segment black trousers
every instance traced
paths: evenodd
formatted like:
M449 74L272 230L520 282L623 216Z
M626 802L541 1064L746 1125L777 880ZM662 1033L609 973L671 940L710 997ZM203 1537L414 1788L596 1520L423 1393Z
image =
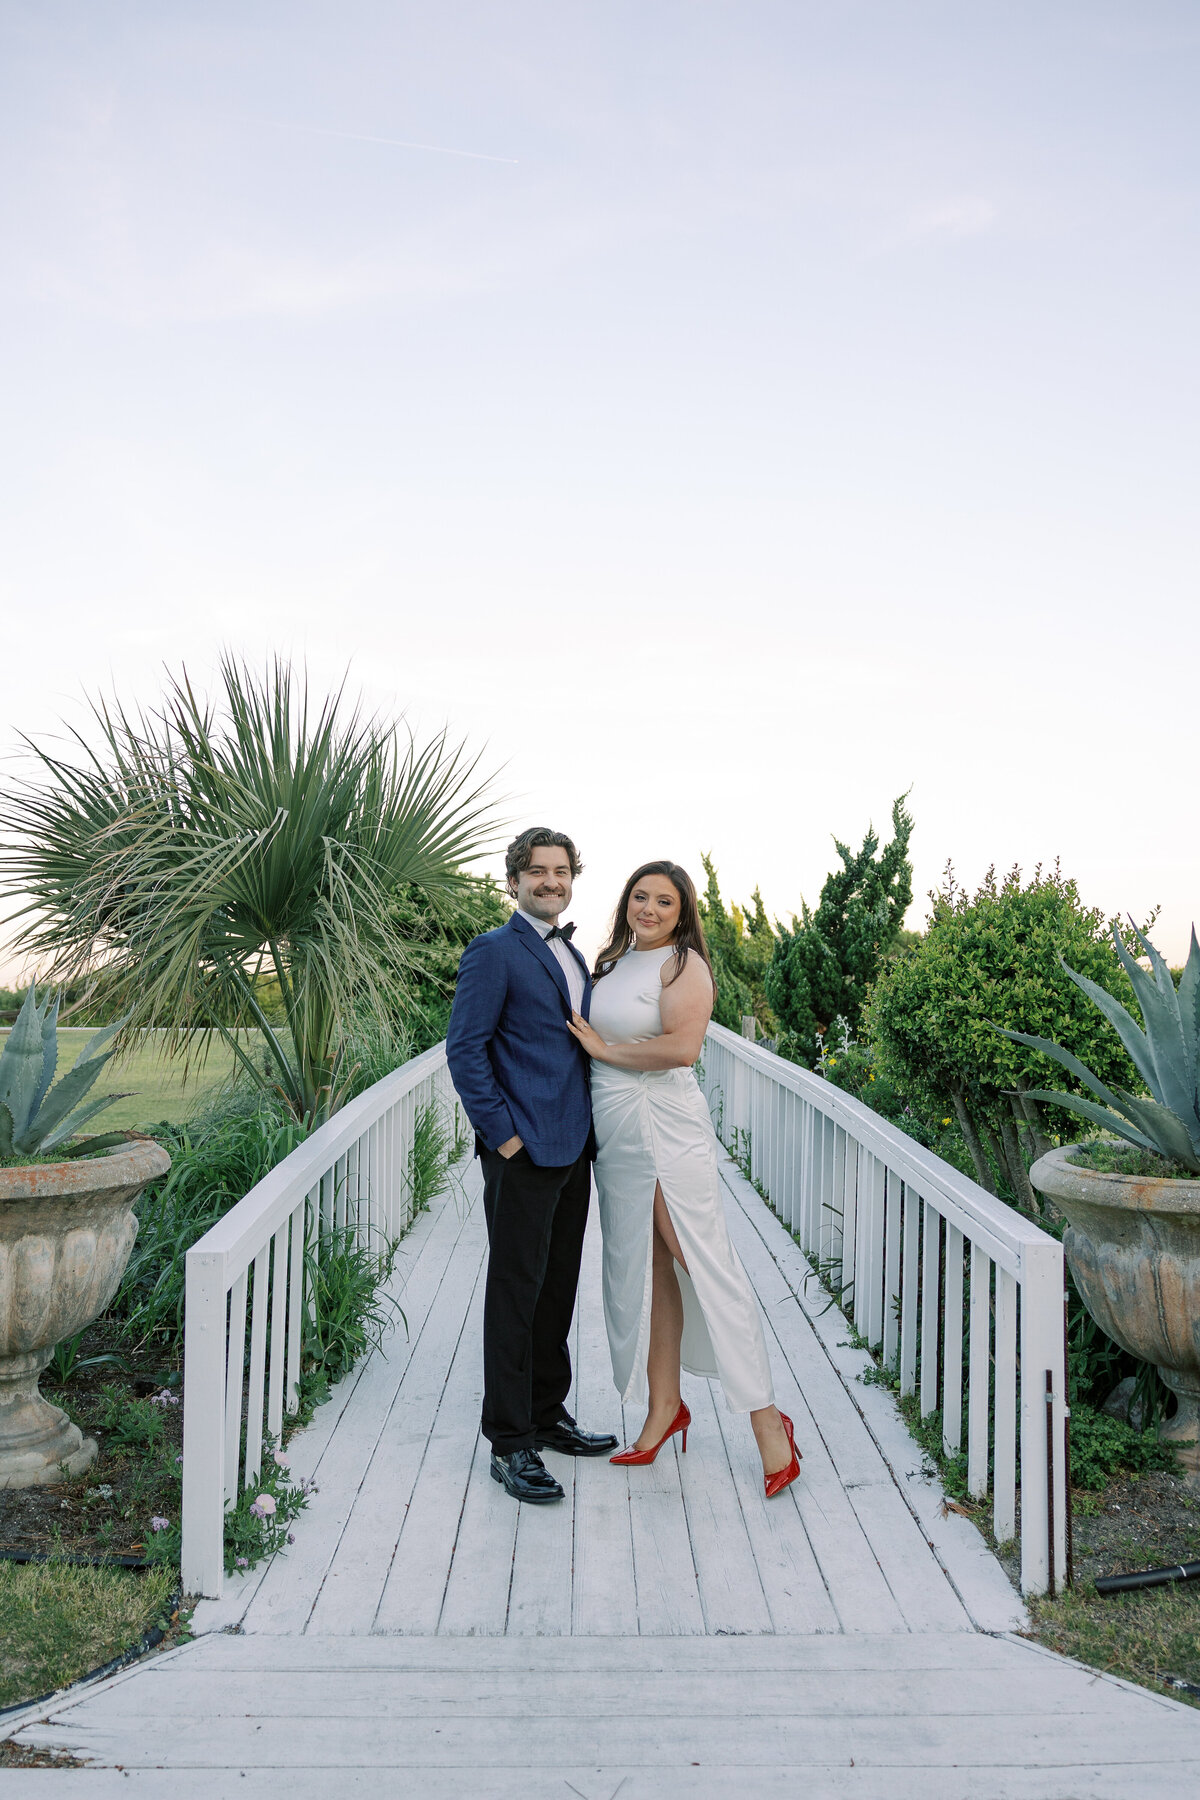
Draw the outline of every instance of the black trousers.
M524 1147L508 1160L481 1146L485 1213L490 1247L485 1289L483 1434L500 1455L533 1445L536 1431L563 1418L572 1376L568 1339L574 1309L591 1186L591 1162L586 1153L568 1166L536 1166Z

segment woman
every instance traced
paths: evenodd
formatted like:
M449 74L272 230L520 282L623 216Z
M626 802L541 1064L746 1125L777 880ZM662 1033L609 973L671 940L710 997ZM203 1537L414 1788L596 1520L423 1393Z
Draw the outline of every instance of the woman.
M627 883L614 918L610 942L597 959L589 1024L574 1013L570 1029L592 1058L592 1100L598 1150L595 1166L604 1244L604 1303L615 1381L624 1401L648 1395L647 1419L634 1445L610 1459L619 1464L650 1464L670 1435L681 1431L685 1451L690 1414L679 1392L681 1365L697 1375L720 1378L730 1409L749 1413L762 1461L767 1497L782 1491L800 1474L791 1421L776 1409L758 1304L728 1235L718 1176L718 1147L705 1099L693 1071L713 1009L715 987L691 878L672 862L658 861L641 866Z

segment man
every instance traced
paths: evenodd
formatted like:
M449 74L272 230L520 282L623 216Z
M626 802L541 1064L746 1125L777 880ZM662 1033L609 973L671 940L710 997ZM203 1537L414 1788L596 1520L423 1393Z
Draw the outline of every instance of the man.
M506 925L476 938L462 953L446 1051L454 1084L476 1134L476 1152L482 1162L489 1255L485 1295L483 1435L491 1442L491 1475L516 1499L543 1505L563 1498L564 1490L540 1459L547 1447L569 1455L602 1455L617 1449L617 1437L583 1432L564 1408L572 1377L568 1345L589 1203L593 1146L587 1057L566 1027L573 1010L587 1017L592 987L585 962L570 942L574 926L558 927L581 865L570 837L538 827L525 831L507 848L506 882L518 908Z

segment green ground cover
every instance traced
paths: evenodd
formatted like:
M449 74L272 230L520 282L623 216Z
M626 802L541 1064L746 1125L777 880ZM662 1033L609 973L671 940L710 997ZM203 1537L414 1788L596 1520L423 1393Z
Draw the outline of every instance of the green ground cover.
M179 1123L187 1118L199 1101L210 1099L230 1078L234 1065L233 1051L218 1035L202 1033L206 1055L195 1057L186 1075L183 1057L168 1057L163 1049L165 1034L151 1031L131 1053L107 1066L92 1094L117 1093L125 1096L99 1116L92 1129L99 1131L136 1128L165 1121ZM62 1027L59 1031L59 1076L70 1068L96 1027ZM243 1033L248 1044L257 1044L257 1032ZM0 1049L8 1038L8 1028L0 1028Z
M122 1653L151 1626L169 1623L165 1617L175 1573L166 1566L138 1572L111 1567L92 1568L52 1562L44 1564L0 1564L0 1706L55 1690Z

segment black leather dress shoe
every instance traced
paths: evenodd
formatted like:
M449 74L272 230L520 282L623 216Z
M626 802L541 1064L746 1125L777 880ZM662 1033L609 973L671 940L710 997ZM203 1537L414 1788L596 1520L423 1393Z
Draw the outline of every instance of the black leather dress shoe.
M518 1500L533 1504L547 1504L564 1498L564 1489L545 1467L535 1449L523 1448L502 1456L493 1450L491 1457L491 1477L503 1485L508 1493Z
M534 1441L538 1450L550 1449L566 1455L583 1456L606 1455L618 1447L618 1439L610 1434L589 1433L581 1430L569 1415L565 1415L552 1426L539 1428Z

